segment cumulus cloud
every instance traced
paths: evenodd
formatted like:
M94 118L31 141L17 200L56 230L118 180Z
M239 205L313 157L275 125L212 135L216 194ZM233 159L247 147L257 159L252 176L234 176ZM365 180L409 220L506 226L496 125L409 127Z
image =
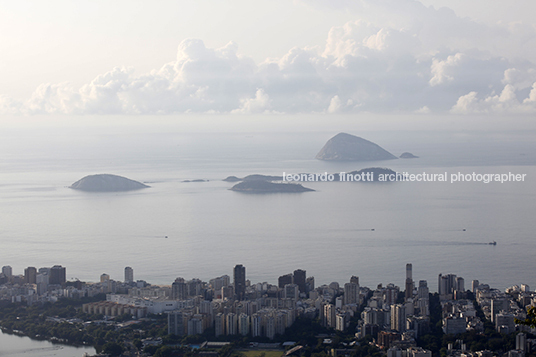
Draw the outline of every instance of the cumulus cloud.
M8 96L2 95L0 95L0 113L7 114L19 114L23 112L23 103L12 98Z
M236 113L245 114L254 114L258 113L269 112L270 105L271 101L268 95L264 91L263 89L258 89L256 93L254 98L241 99L241 104L239 108L230 112L236 114Z
M512 43L531 44L531 28L509 25L491 27L475 23L466 18L459 18L450 10L428 8L413 0L360 0L335 3L344 7L358 7L363 16L356 20L332 28L327 35L325 45L311 48L292 48L284 56L257 64L250 58L240 55L237 44L232 42L220 48L208 48L200 39L187 39L181 42L174 60L148 73L135 76L132 68L117 67L77 89L66 83L40 85L29 99L23 101L0 96L0 112L32 114L134 114L215 113L327 113L366 111L375 112L404 112L425 114L430 112L475 113L532 113L536 102L536 67L532 61L506 57L504 41L510 39Z
M513 85L509 84L505 85L503 89L499 94L489 95L479 99L477 92L471 92L457 99L457 103L452 107L451 112L457 114L499 113L503 113L532 114L536 113L536 81L532 87L531 91L527 97L520 101L519 98L520 94Z
M340 111L341 109L341 102L340 98L336 95L331 99L330 104L328 108L328 113L336 113Z
M431 110L426 106L424 106L420 108L415 111L416 114L430 114L431 112Z

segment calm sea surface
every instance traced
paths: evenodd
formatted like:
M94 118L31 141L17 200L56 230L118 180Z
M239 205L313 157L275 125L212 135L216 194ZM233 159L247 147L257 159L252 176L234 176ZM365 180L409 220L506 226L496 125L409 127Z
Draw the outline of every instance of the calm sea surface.
M54 129L45 130L7 129L0 134L0 265L11 265L15 274L22 274L26 266L66 265L68 278L95 282L103 272L113 279L122 280L124 266L133 266L135 278L158 284L170 284L176 277L208 279L226 274L231 275L234 264L244 264L250 281L276 283L279 276L300 268L315 278L317 285L334 281L345 282L353 275L359 276L361 285L372 287L391 282L403 287L406 263L413 263L414 280L427 280L432 291L436 290L438 273L452 273L465 278L467 288L474 278L498 288L524 283L536 288L536 243L534 237L536 230L536 134L531 132L488 133L482 132L397 132L371 131L357 134L375 142L396 155L408 150L421 158L363 163L334 163L315 160L315 155L335 132L280 133L190 133L165 129L140 130ZM233 185L221 180L230 175L341 172L373 166L388 167L400 172L419 173L471 173L506 173L527 174L524 182L493 183L469 182L420 182L376 183L313 182L303 184L317 191L299 194L248 195L227 190ZM149 184L152 188L128 193L83 193L66 187L84 176L97 173L119 174ZM186 183L182 180L203 179L209 182Z
M23 337L15 335L6 334L0 331L0 357L65 357L82 356L86 353L93 356L96 352L93 347L76 347L56 344L46 341L40 341L32 340L28 337Z

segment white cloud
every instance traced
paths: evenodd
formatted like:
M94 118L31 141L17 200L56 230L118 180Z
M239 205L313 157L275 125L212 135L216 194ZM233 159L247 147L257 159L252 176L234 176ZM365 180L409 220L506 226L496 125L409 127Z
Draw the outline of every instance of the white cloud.
M473 91L457 99L457 103L452 107L451 112L457 114L477 113L481 111L478 108L478 101L476 92Z
M18 114L22 113L23 109L23 103L12 98L8 96L2 95L0 95L0 114Z
M198 112L227 113L256 113L273 112L296 113L329 113L358 111L426 113L448 111L454 113L495 112L530 113L536 101L536 67L533 62L504 56L512 44L531 44L534 29L519 25L490 26L476 23L466 18L460 18L451 10L444 8L436 10L413 0L339 1L334 6L359 10L359 19L330 29L324 47L291 48L284 56L257 64L250 58L240 55L236 43L230 42L222 48L208 48L200 39L186 39L179 44L176 59L149 73L135 75L132 68L116 67L77 89L66 83L40 85L28 100L20 101L0 96L0 112L32 114L50 113L77 114L164 114Z
M441 60L434 58L432 61L431 72L433 76L429 82L431 86L439 85L448 81L453 81L454 79L451 69L456 67L460 65L464 59L464 55L462 53L458 53L450 56L445 60Z
M532 86L532 88L528 97L524 99L523 103L529 104L533 104L536 103L536 81Z
M451 112L457 114L495 113L528 114L532 114L536 113L536 83L534 83L531 91L528 97L524 98L521 102L518 98L519 93L512 84L506 84L500 94L490 95L478 100L477 92L472 92L460 97L455 105L452 107Z
M501 83L513 85L517 89L523 89L530 88L536 80L536 69L534 68L521 69L515 68L510 68L504 71L504 77Z
M416 114L430 114L431 112L431 110L426 106L424 106L415 111Z
M80 98L79 94L66 83L61 83L59 84L42 84L36 89L29 100L20 108L24 113L37 114L55 114L59 113L64 114L76 114L82 112Z
M250 98L242 99L241 102L240 108L230 111L234 114L240 113L238 114L253 114L267 112L269 111L271 101L268 95L264 91L263 89L258 89L255 94L255 98Z
M335 113L340 112L341 108L341 101L338 95L335 95L331 100L328 109L328 113Z

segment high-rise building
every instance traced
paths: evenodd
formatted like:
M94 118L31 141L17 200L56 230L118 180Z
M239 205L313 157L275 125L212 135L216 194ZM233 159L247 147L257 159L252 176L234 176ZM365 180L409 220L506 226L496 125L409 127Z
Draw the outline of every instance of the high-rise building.
M285 285L290 284L292 284L293 277L292 274L285 274L287 275L280 276L278 279L278 287L282 289L283 289Z
M252 337L256 337L261 336L262 328L262 316L257 313L254 313L251 317L251 331Z
M405 305L401 304L393 304L395 305L391 305L391 329L400 332L400 333L405 332L406 328L406 309Z
M176 278L176 279L172 284L172 288L171 295L172 299L179 300L185 300L187 297L187 286L183 278Z
M228 287L230 284L230 277L227 275L223 275L223 276L215 278L210 280L209 283L213 290L215 295L214 297L217 298L223 298L222 293L221 295L222 288Z
M406 264L406 271L405 292L405 300L412 299L413 295L413 289L412 270L412 265L413 264L410 263Z
M2 272L8 279L12 277L12 267L10 266L3 266L2 268Z
M204 330L203 325L203 319L201 315L194 315L193 318L189 319L187 324L188 328L188 335L195 335L202 334Z
M448 316L443 319L443 332L446 334L457 334L464 333L467 331L467 327L466 318L462 317L452 316Z
M306 293L308 293L315 290L315 282L314 277L307 277L306 280Z
M297 285L298 285L300 293L305 293L306 291L306 271L304 270L298 269L294 271L293 276L293 283Z
M464 279L461 277L457 277L455 281L455 290L461 292L465 292L465 290Z
M344 331L346 327L347 314L343 312L340 312L336 314L336 322L335 329L339 331Z
M274 339L276 332L276 323L275 319L273 315L267 315L265 319L264 324L265 336L270 339Z
M479 285L480 285L479 280L472 280L471 286L472 290L471 290L475 295L476 293L476 291Z
M351 283L346 283L344 286L344 305L353 304L358 304L360 303L359 298L359 285L355 283L349 282Z
M507 334L515 332L515 319L513 314L505 313L500 313L495 315L495 321L494 321L496 329L499 332L503 332Z
M383 304L387 306L389 306L396 303L399 291L399 287L394 285L395 284L389 283L383 290L382 288Z
M248 335L250 331L250 318L247 314L243 313L242 312L239 316L238 321L238 328L239 334L240 334L244 336Z
M417 295L418 299L423 299L428 300L429 298L429 291L426 280L420 280L419 282L419 286L417 291Z
M225 330L226 320L225 315L222 313L218 313L215 317L214 324L215 332L215 336L217 337L225 334L226 328Z
M37 269L34 267L29 267L24 270L24 275L25 283L30 284L36 284Z
M323 307L323 321L322 321L324 326L329 327L335 328L336 324L336 308L334 305L330 304L325 304Z
M456 287L456 275L454 274L449 274L445 275L439 274L438 277L438 292L440 296L441 299L450 298L452 298L452 295Z
M195 296L202 295L203 291L203 282L199 279L195 278L185 283L187 284L187 288L188 296Z
M240 300L244 300L245 296L246 280L246 269L243 265L239 264L234 267L233 277L234 281L234 293L237 299Z
M110 275L108 274L105 273L101 274L100 278L100 282L103 283L110 280Z
M417 290L416 303L416 308L418 308L420 316L428 316L429 314L429 291L426 280L420 280L419 282L419 286Z
M230 313L226 315L226 331L228 335L234 335L238 334L238 318L236 314L234 313Z
M518 333L520 334L516 335L516 350L526 351L527 343L527 338L526 334L522 333Z
M125 283L129 283L134 281L134 277L133 268L131 267L125 267L124 272L124 281Z
M284 298L293 299L298 299L299 297L299 289L297 284L288 284L284 286L283 295Z
M48 272L45 271L38 273L36 277L37 290L37 294L40 295L47 291L49 283L49 277Z
M232 286L225 286L221 288L219 294L218 294L221 298L222 299L232 299L234 295L234 287Z
M50 268L50 272L49 279L49 284L54 284L61 285L65 283L66 281L66 268L61 266L62 265L56 265Z
M168 312L168 334L173 334L181 336L185 334L185 329L183 315L181 312L178 311Z
M491 309L490 307L491 313L491 321L495 323L496 321L496 315L500 313L501 312L508 312L509 308L509 303L507 299L503 298L497 298L491 300Z

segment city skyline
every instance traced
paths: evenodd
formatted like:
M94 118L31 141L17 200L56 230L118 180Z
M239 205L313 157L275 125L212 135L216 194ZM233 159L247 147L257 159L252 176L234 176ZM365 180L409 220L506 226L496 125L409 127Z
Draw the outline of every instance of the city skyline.
M202 280L197 277L186 278L178 277L169 284L152 284L148 281L142 279L136 280L127 280L127 277L133 277L135 272L133 268L129 266L125 267L125 280L116 280L108 274L103 273L94 281L86 281L91 284L113 281L131 283L141 282L156 286L167 286L172 288L172 295L178 298L185 298L188 294L186 282L207 282L212 285L216 284L217 289L227 286L233 286L233 296L238 300L243 300L246 288L258 284L269 284L283 289L285 285L296 285L299 294L313 290L317 286L327 286L332 283L340 283L336 281L315 283L314 276L306 276L306 270L296 269L293 274L275 277L269 282L254 282L247 278L246 267L241 264L236 264L233 269L233 279L228 275ZM52 267L42 267L38 269L31 267L25 268L23 274L13 274L12 266L6 265L2 267L2 276L10 278L20 278L20 283L28 283L28 281L37 280L36 275L43 274L50 276L51 281L46 284L61 285L69 282L73 283L81 280L76 279L66 280L66 267L57 264ZM455 291L466 291L464 279L455 274L442 272L438 274L438 289L430 292L436 292L440 295L451 294ZM423 283L428 290L428 285L426 280L419 279L419 286L415 285L412 272L412 263L407 263L405 269L406 279L398 284L392 281L376 283L386 285L393 284L405 287L402 291L407 292L408 288L412 291L419 288ZM341 290L352 292L352 284L359 289L359 276L353 275L347 278L348 283L341 285ZM480 280L473 279L470 286L472 292L480 284ZM518 283L511 286L520 286L525 290L530 289L528 284ZM311 279L312 279L312 289L305 284ZM300 283L304 278L304 286ZM238 282L238 289L236 286L234 282ZM300 285L304 290L299 289ZM293 276L297 274L297 279ZM286 279L288 275L291 279ZM410 297L406 295L406 299Z

